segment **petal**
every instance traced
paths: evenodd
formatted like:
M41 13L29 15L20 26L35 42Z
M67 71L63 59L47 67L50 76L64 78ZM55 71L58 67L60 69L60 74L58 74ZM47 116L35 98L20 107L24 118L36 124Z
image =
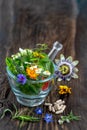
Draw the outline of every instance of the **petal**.
M77 60L76 60L72 62L72 65L75 66L80 62Z
M62 79L60 78L58 78L57 81L62 81Z
M73 60L71 56L70 56L65 60L71 62L73 61L71 60Z
M70 81L71 78L68 78L65 80Z
M64 55L62 53L60 56L60 59L64 61L65 59Z
M78 69L78 68L75 67L74 70L76 72L80 71Z
M78 75L75 73L73 73L72 77L74 78L78 78Z
M55 58L55 63L58 64L60 60L56 59Z

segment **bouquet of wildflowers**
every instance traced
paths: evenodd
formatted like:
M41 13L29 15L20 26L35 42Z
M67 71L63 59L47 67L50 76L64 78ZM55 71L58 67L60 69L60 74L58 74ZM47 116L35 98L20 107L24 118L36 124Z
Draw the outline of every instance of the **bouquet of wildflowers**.
M42 88L42 90L43 90L45 86L44 85L41 81L41 83L39 82L39 84L35 84L36 81L38 81L44 80L52 76L54 72L54 67L53 63L48 56L44 51L48 47L44 44L39 44L39 47L35 49L23 49L19 48L19 52L15 54L10 57L7 57L6 60L6 64L9 71L15 76L15 80L17 81L17 85L18 89L22 92L26 94L32 95L33 94L38 94ZM32 80L34 84L31 84Z

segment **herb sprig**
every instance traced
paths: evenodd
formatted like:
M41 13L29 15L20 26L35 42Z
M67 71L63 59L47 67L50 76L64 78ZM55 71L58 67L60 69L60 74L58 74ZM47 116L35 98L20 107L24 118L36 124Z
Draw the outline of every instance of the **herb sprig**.
M61 116L61 117L58 121L58 122L61 126L64 122L70 123L70 121L76 120L76 121L80 120L81 117L79 116L74 115L71 110L70 114L69 114L65 116Z
M22 127L25 121L26 122L36 122L40 121L40 118L32 116L26 115L21 114L17 109L17 108L14 103L13 105L15 109L15 113L10 109L9 108L4 110L2 115L1 118L1 119L4 118L6 113L9 112L10 112L12 119L15 119L20 121L20 127Z

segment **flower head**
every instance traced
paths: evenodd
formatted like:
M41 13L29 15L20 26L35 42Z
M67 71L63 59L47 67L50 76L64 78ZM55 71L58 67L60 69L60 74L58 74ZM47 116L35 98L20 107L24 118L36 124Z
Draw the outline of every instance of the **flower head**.
M71 88L65 85L60 85L59 88L59 94L71 94Z
M73 61L71 56L69 56L66 60L63 54L60 55L60 60L56 60L55 63L56 61L56 71L55 72L58 79L58 81L65 80L70 81L71 78L78 78L78 75L75 73L78 72L78 68L77 70L76 66L78 63L78 61L77 60Z
M36 52L33 52L33 56L36 57L40 58L44 58L44 55L40 53Z
M36 79L38 75L35 70L37 69L35 68L27 67L26 70L27 75L32 79Z
M53 120L52 114L50 114L46 113L44 119L47 123L54 121Z
M25 84L27 79L26 80L26 76L22 74L18 74L17 77L17 82L18 82L24 85Z
M43 111L43 109L38 107L38 108L35 109L35 113L41 115Z
M49 76L52 74L47 70L43 72L44 75Z

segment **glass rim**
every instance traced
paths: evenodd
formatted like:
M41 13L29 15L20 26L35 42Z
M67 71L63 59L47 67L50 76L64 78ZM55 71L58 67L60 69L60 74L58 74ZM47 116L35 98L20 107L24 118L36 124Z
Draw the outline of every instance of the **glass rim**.
M27 79L28 82L37 83L38 82L39 83L43 83L48 81L54 78L54 73L52 74L48 77L44 79L40 80L31 80ZM8 65L6 68L7 74L15 80L16 78L16 76L9 70Z

